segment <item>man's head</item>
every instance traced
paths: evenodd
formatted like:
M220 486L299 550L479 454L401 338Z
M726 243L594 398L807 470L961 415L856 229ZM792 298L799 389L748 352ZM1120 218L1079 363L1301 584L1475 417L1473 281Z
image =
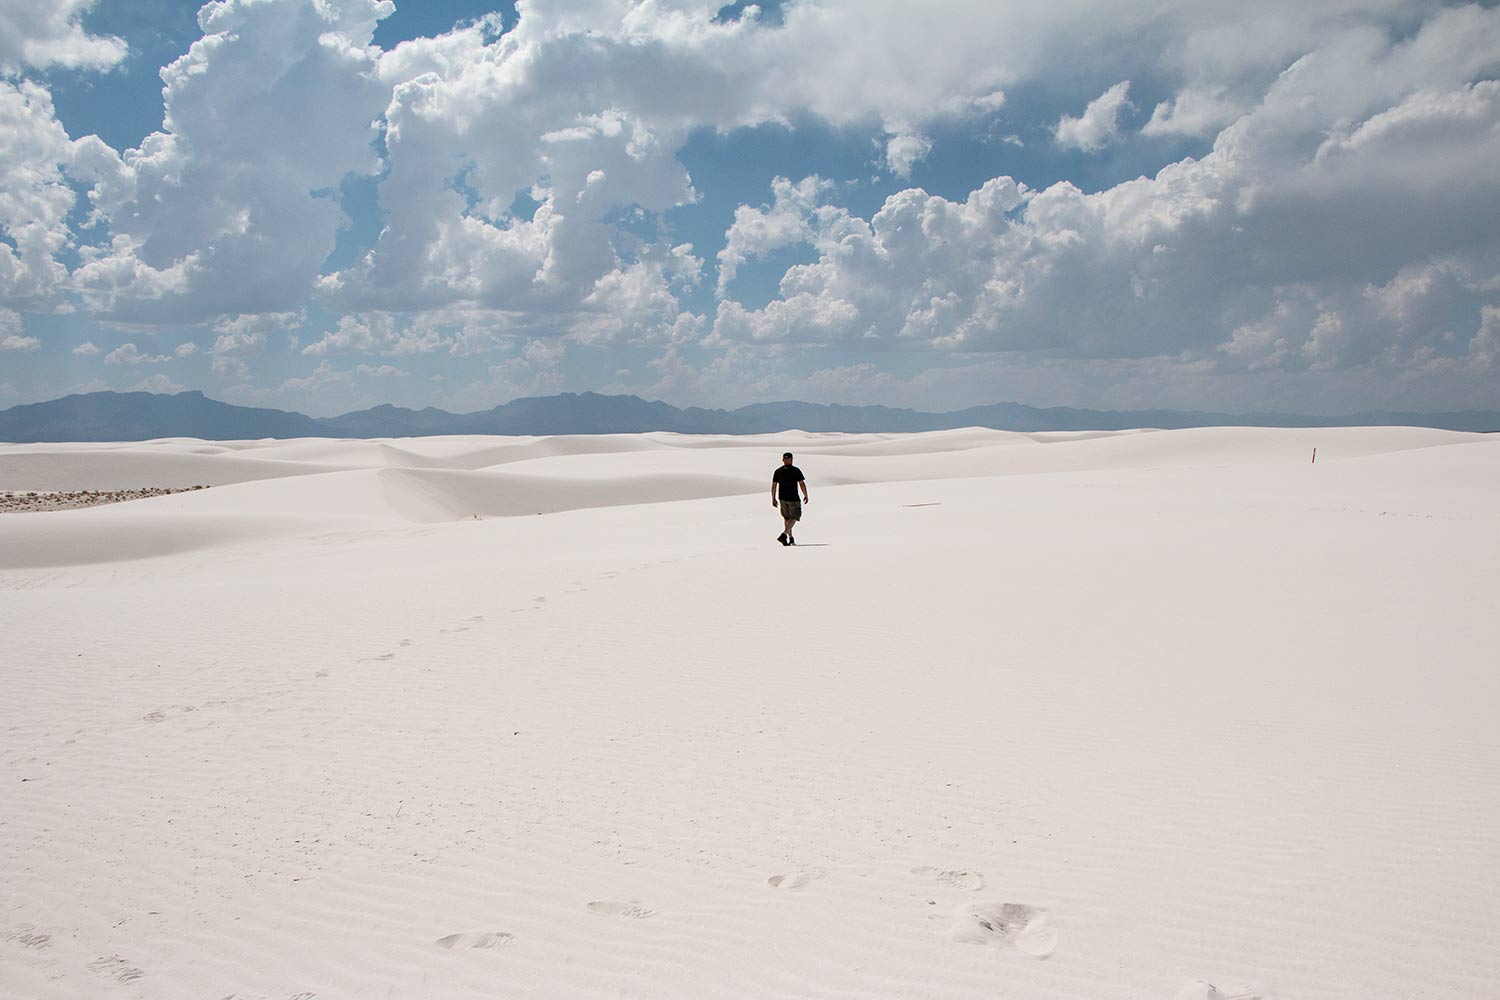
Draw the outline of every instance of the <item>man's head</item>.
M785 452L782 456L783 463L789 465L790 465L793 460L793 454L790 452Z

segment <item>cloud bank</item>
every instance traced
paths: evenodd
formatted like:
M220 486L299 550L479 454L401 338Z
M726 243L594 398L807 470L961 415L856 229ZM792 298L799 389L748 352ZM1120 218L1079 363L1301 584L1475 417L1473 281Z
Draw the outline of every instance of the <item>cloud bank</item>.
M130 150L65 132L41 71L105 71L125 56L125 44L83 30L88 3L0 4L0 123L0 307L28 316L74 312L117 327L202 336L142 350L132 341L99 353L114 366L179 361L248 392L296 392L393 382L397 371L436 374L437 358L471 359L473 393L549 384L646 390L736 401L774 387L933 404L956 368L972 371L971 402L1000 392L996 358L1039 379L1034 402L1055 402L1065 364L1095 385L1125 367L1212 393L1213 379L1295 376L1322 387L1341 373L1454 387L1472 399L1492 398L1500 288L1500 81L1500 12L1480 6L1386 0L1313 4L945 3L919 18L893 0L804 0L775 20L691 0L532 0L511 25L496 16L382 51L372 40L390 0L218 0L199 12L200 38L164 71L162 126ZM697 246L674 235L668 220L716 195L716 176L691 177L682 153L695 135L804 122L872 136L867 170L911 181L942 151L943 136L1025 123L1025 95L1055 83L1086 64L1093 88L1030 120L1061 149L1087 158L1201 142L1198 155L1165 159L1147 175L1090 190L1064 179L1033 188L1001 172L963 194L905 186L862 214L844 196L859 177L767 176L764 202L729 205L717 244ZM380 222L362 242L351 235L351 183L372 190ZM255 372L273 359L313 370L264 383ZM788 251L804 259L767 278L764 270Z

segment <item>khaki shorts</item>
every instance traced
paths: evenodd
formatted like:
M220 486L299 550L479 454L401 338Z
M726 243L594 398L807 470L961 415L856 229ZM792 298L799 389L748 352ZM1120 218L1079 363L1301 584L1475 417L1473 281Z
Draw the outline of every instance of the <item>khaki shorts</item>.
M784 520L799 521L801 516L802 505L800 501L792 500L779 500L781 514Z

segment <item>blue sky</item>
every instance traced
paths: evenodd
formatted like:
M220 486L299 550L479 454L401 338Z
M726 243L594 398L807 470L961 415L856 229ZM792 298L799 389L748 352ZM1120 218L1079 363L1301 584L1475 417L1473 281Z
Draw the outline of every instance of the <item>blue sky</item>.
M329 414L383 402L471 411L530 394L593 389L716 407L787 398L947 409L1002 400L1051 405L1336 412L1500 407L1500 15L1492 5L1376 0L1325 3L931 2L804 0L761 7L676 0L532 0L521 5L433 0L100 0L0 3L0 407L94 389L201 390L219 399Z

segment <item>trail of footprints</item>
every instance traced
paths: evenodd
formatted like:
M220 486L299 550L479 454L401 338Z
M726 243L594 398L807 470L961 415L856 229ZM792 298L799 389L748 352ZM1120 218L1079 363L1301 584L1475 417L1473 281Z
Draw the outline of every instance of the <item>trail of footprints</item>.
M1008 901L964 901L953 907L947 936L954 941L1010 949L1032 957L1046 958L1056 949L1057 937L1042 909L1028 904ZM921 866L911 869L912 874L951 890L973 893L984 889L987 883L981 873L964 869ZM928 900L929 905L936 905L936 900Z
M611 900L590 901L588 908L591 912L634 919L643 919L654 915L655 911L644 906L640 900Z
M516 939L512 933L501 931L452 933L439 938L433 943L446 950L465 950L472 949L493 950L504 946ZM640 900L605 899L589 902L586 908L592 912L611 916L635 919L643 919L653 916L655 911L643 905Z
M170 705L149 712L141 716L141 721L150 724L156 724L186 716L204 709L212 709L220 707L228 703L225 699L217 699L204 702L200 705Z
M1009 948L1034 957L1045 958L1056 948L1057 939L1042 909L1026 904L1002 901L962 902L952 910L949 937L955 941ZM910 870L912 874L947 889L963 892L977 892L987 885L982 874L964 869L920 866ZM772 876L767 879L767 886L780 891L799 891L828 875L827 870L810 868ZM928 905L937 905L936 899L928 899Z
M1045 958L1054 952L1058 938L1043 909L1028 904L1006 901L965 901L953 908L947 937L957 942L1008 949L1036 958ZM910 873L952 891L971 893L986 888L983 874L965 869L918 866ZM498 950L516 940L513 934L502 931L455 932L436 939L435 946L445 950ZM601 899L585 904L590 912L627 919L646 919L657 912L636 899ZM770 876L765 883L772 889L789 893L805 889L829 874L824 868L809 868ZM1173 1000L1268 1000L1258 994L1224 992L1209 984L1196 981L1183 989ZM111 973L123 983L143 974L116 957L92 963L96 971ZM464 624L439 629L439 634L459 634L487 620L482 614L463 619ZM549 603L546 596L537 595L528 605L512 609L512 614L536 610ZM396 657L397 649L361 661L387 661ZM21 942L34 947L46 947L46 935L35 945L21 936ZM588 589L573 581L567 594ZM412 639L402 638L398 648L411 647ZM616 577L614 571L601 574L602 581ZM302 1000L312 994L298 994L296 1000Z
M1271 1000L1259 993L1247 991L1237 992L1229 992L1221 989L1210 983L1195 981L1187 985L1175 996L1174 1000Z
M485 932L457 933L438 938L435 943L440 947L451 950L458 949L493 949L503 946L514 939L514 935L507 932Z
M1044 911L1026 904L1003 902L982 902L962 905L956 908L948 935L955 941L1000 947L1009 947L1032 957L1043 958L1051 955L1057 944L1057 935L1048 924Z
M773 888L788 891L800 890L815 881L821 879L827 875L827 871L819 868L812 868L794 872L789 874L780 874L769 877L766 883Z
M486 622L486 615L475 615L464 619L459 624L438 628L438 634L451 635L467 632L476 625ZM400 648L410 647L412 642L411 638L402 638L398 644L398 649L371 656L359 658L358 663L392 661L398 654ZM524 606L510 609L512 614L534 611L549 603L548 596L536 595ZM589 589L582 581L572 580L563 594L581 593ZM599 575L601 581L613 579L617 574L613 572L606 572ZM327 676L327 671L319 671L315 676L322 677Z
M940 869L930 866L922 866L912 869L912 874L930 878L947 887L965 891L976 891L985 887L985 880L981 874L964 870L952 869Z
M148 974L117 953L89 961L86 966L89 972L121 985L134 983ZM49 950L54 942L54 935L27 922L7 928L0 928L0 942L17 944L24 948L39 952ZM301 991L285 995L281 1000L316 1000L316 993L309 991ZM236 993L224 996L223 1000L270 1000L263 995ZM87 995L94 995L91 989Z
M460 633L468 631L475 625L487 621L486 617L482 615L476 615L463 619L463 623L450 627L439 628L438 633L446 635ZM402 638L397 645L398 649L372 656L360 658L357 662L381 662L393 660L398 654L401 649L412 647L412 640L408 638ZM328 671L320 669L315 676L320 677L328 677Z
M476 615L464 619L459 624L438 628L438 634L449 635L462 633L487 620L484 615ZM359 658L359 663L392 661L398 654L400 648L410 647L412 642L411 638L402 638L398 644L398 649L371 656ZM512 614L523 613L537 610L550 602L546 595L536 595L526 605L510 609ZM589 588L582 580L571 580L564 591L564 595L586 592ZM597 579L602 582L614 579L619 575L616 571L606 571L598 575ZM318 671L316 677L327 677L327 671ZM641 564L637 569L646 568L651 564Z
M953 941L1015 951L1023 955L1045 960L1057 948L1058 936L1042 908L1019 902L970 899L952 908L947 936ZM911 869L911 874L945 889L965 893L977 893L987 886L982 873L966 869L919 866ZM1192 981L1185 986L1172 1000L1271 1000L1270 996L1254 991L1229 991L1201 981ZM808 868L769 877L766 885L779 891L797 891L807 888L828 874L823 868ZM937 899L927 899L928 905L937 906Z
M438 629L439 634L450 635L468 631L475 625L486 621L485 615L476 615L465 619L459 624ZM358 663L391 661L397 656L400 648L411 647L411 638L403 638L398 645L398 649L371 656L359 658ZM550 603L546 595L536 595L525 605L509 609L513 615L537 610ZM590 588L581 580L571 580L563 592L563 596L585 592ZM597 582L606 582L616 579L620 574L618 570L600 572L595 578ZM662 565L683 561L674 559L659 564L643 563L631 568L637 570L649 569L654 565ZM327 671L319 671L315 676L328 677Z
M15 942L25 948L40 951L48 949L52 943L52 935L28 923L24 923L0 932L0 941Z
M145 975L144 971L129 964L127 960L118 955L99 958L87 964L88 969L94 973L122 984L131 982Z
M1048 924L1045 912L1037 907L1015 902L969 901L955 907L948 936L954 941L1014 950L1030 957L1045 958L1056 948L1057 934ZM503 930L450 933L433 941L435 946L447 951L498 950L514 941L516 936ZM954 890L974 893L985 886L984 878L977 872L924 866L912 869L912 874ZM1224 990L1203 981L1192 981L1176 994L1173 1000L1271 1000L1259 992ZM86 967L96 975L126 985L146 975L117 953L90 961ZM645 920L656 913L637 899L602 899L587 903L588 911L611 917ZM52 947L53 935L28 923L0 930L0 942L13 943L29 950L44 951ZM803 889L826 876L826 870L811 868L768 877L769 888L788 892ZM314 1000L315 993L301 992L288 996L285 1000ZM267 1000L259 996L234 994L224 1000Z

